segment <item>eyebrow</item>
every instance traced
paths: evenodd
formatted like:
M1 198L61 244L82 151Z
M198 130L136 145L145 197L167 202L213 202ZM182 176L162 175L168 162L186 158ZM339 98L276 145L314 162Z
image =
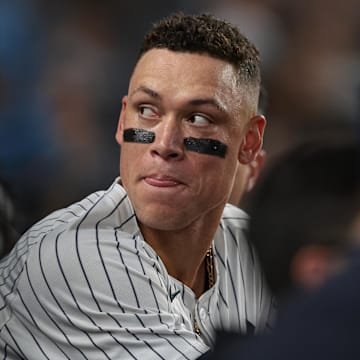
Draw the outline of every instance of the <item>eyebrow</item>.
M160 99L162 98L160 94L153 90L145 86L140 86L134 90L130 95L131 96L138 92L142 92L156 99Z
M198 99L194 99L189 101L189 104L194 105L211 105L218 109L218 110L222 112L226 112L226 110L224 106L219 103L216 99L212 98L200 98Z
M204 98L192 99L187 103L194 106L207 105L211 105L218 109L220 111L226 113L226 108L215 99L211 97L212 98ZM157 92L156 91L145 86L140 86L134 90L133 91L130 95L131 96L138 92L142 92L146 94L155 99L160 100L162 99L162 96Z

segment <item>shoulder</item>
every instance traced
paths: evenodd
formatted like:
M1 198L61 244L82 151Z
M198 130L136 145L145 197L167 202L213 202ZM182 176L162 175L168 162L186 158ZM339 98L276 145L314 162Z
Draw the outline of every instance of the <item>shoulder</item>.
M221 220L220 227L225 237L231 237L236 243L243 242L247 242L247 233L249 222L249 216L246 212L239 208L230 204L226 204L223 213Z
M239 208L230 204L227 204L224 209L220 224L215 239L216 249L218 253L224 257L224 262L226 258L233 263L237 263L242 267L246 264L248 264L248 257L253 258L253 249L248 240L248 228L249 218L248 214Z
M34 279L39 271L44 271L48 274L54 274L50 271L55 265L60 273L64 266L72 271L81 261L93 263L92 268L96 269L93 255L99 253L100 249L106 252L110 248L116 247L120 238L124 239L125 244L133 238L131 231L135 232L137 227L129 200L125 191L121 186L114 182L108 190L95 192L78 202L52 213L34 225L20 238L7 258L3 259L2 264L6 267L15 261L21 265L10 271L18 271L19 276L26 263L27 269L34 269Z
M24 236L32 240L36 251L37 262L41 260L50 266L57 262L59 267L63 264L67 264L67 268L74 268L75 264L90 263L93 270L102 263L102 255L107 257L117 253L121 244L130 248L135 247L135 235L138 230L134 213L126 191L115 181L106 191L98 191L88 196L81 201L73 204L66 208L54 212L32 227ZM99 263L94 263L95 258Z
M33 244L41 240L60 237L65 238L77 237L86 232L86 234L112 229L112 230L125 228L124 233L129 229L128 223L131 222L132 226L131 230L135 231L136 223L131 221L134 217L134 213L126 192L116 181L106 190L98 191L91 194L82 200L62 209L55 211L31 227L22 237L29 239Z
M248 226L249 216L245 211L231 204L226 204L221 219L222 223L228 226L241 227L246 227Z

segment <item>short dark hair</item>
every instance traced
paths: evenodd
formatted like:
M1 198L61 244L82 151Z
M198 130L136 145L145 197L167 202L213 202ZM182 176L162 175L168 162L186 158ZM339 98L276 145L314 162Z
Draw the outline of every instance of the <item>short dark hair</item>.
M260 84L260 59L259 52L255 46L241 33L237 27L224 20L220 20L209 14L193 15L189 15L179 12L171 15L154 24L150 30L145 36L140 51L139 58L146 52L154 48L167 49L174 51L207 54L211 56L228 62L234 65L238 73L238 79L241 84Z

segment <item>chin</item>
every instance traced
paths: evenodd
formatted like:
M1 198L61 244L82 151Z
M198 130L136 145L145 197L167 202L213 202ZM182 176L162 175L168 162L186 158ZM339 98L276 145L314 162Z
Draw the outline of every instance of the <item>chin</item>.
M147 214L142 211L136 213L138 221L142 226L161 231L174 231L179 230L186 227L186 220L183 214L179 210L173 211L166 211L162 210L160 211L150 213L152 214Z

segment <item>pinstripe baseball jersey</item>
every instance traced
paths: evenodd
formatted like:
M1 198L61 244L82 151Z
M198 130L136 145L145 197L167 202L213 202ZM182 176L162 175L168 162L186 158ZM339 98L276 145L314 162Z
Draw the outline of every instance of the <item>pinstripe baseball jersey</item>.
M0 262L0 354L3 359L142 359L196 359L213 345L215 329L251 331L266 324L271 306L271 298L267 290L256 258L246 239L247 214L235 207L227 204L213 242L216 282L214 286L197 299L191 289L169 275L162 261L141 235L131 203L124 189L115 181L108 190L94 193L79 202L51 214L30 228L19 240L10 254ZM201 330L201 337L194 332L194 316Z

